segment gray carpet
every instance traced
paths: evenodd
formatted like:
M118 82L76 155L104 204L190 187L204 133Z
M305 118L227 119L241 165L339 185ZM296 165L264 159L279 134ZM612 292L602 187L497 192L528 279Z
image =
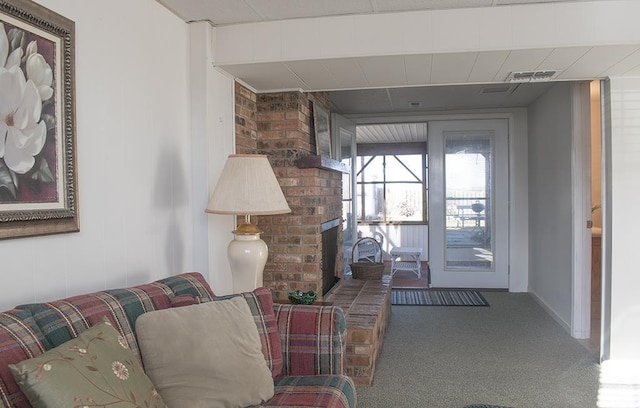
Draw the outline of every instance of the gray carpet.
M466 408L509 408L511 407L498 406L494 405L478 404L472 404L474 405L470 405L463 407Z
M432 306L489 306L489 304L480 292L473 290L447 290L425 289L392 289L392 305L409 305Z
M520 408L595 408L599 373L597 358L567 333L527 294L512 294L501 292L483 292L492 307L457 308L392 306L391 319L377 366L373 387L358 387L358 406L364 408L460 408L470 405L490 405Z

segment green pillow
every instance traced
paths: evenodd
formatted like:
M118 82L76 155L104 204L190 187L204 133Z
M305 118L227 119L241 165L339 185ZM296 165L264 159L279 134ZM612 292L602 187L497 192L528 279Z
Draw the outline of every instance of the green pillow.
M112 325L106 321L95 325L75 338L35 358L29 359L9 367L18 384L34 408L68 408L78 406L107 406L111 408L149 407L166 408L165 404L124 339Z

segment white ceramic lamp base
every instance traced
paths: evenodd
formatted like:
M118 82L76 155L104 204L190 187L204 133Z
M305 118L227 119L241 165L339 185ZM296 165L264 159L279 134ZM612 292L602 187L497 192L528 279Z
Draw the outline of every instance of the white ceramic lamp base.
M232 275L234 293L246 292L251 291L258 287L263 286L263 273L268 255L268 247L258 234L252 235L242 235L236 234L234 239L228 246L227 253Z

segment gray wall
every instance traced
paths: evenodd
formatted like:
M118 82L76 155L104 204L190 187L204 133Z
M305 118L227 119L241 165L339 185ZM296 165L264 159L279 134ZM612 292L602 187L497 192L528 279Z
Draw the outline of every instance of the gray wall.
M570 84L558 83L530 106L528 111L529 159L529 291L558 319L568 328L571 321L571 278L572 254L571 145L571 127L572 117Z

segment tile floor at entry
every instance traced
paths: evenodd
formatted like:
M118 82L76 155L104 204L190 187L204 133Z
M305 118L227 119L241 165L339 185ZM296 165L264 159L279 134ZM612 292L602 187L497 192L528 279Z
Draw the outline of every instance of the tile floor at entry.
M396 272L393 277L391 283L391 288L428 288L429 274L429 267L427 262L423 261L421 264L421 276L419 279L416 274L410 271L401 270ZM390 261L385 261L385 267L384 274L390 274L391 266Z

